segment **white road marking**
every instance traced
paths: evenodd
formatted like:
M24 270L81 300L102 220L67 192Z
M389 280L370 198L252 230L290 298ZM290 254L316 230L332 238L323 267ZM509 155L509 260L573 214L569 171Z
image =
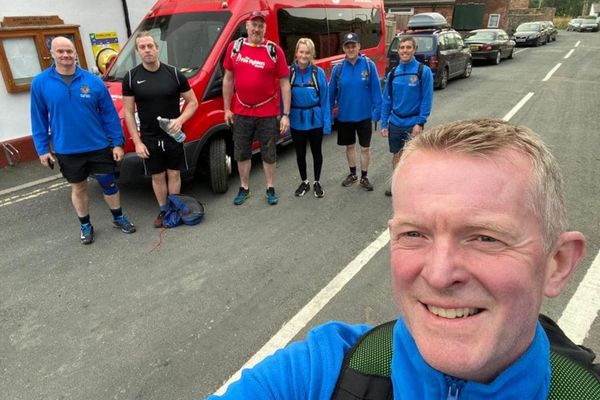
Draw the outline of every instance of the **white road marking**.
M578 40L574 46L575 48L579 46L581 42L579 41Z
M22 190L38 185L52 181L61 178L62 176L61 174L57 174L49 177L30 182L14 187L6 189L0 191L0 196L1 196L12 193L17 191Z
M249 360L228 380L214 393L219 395L224 393L229 385L240 378L242 370L252 367L277 350L286 346L328 302L370 261L373 256L389 243L389 233L386 228L379 237L366 248L337 275L307 304L288 322Z
M530 92L522 98L502 119L505 121L509 121L526 103L534 94L533 92Z
M597 318L600 307L600 250L583 279L580 283L574 295L569 301L560 318L558 323L572 341L577 344L582 344L587 336L595 319Z
M571 49L564 57L564 59L568 59L572 54L574 51L574 49Z
M542 79L543 82L548 81L553 74L559 69L562 64L560 63L558 63L552 70L548 72L544 79Z

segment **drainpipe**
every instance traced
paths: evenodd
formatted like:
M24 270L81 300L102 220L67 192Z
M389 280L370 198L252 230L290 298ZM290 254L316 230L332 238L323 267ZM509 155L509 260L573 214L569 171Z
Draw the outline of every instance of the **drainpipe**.
M127 3L127 0L122 0L123 14L124 12L125 22L127 35L128 39L131 35L132 34L131 29L130 21Z

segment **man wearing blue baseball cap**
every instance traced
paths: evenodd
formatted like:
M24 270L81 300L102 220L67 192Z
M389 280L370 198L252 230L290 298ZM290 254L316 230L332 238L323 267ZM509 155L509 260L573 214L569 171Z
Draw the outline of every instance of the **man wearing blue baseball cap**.
M378 74L375 64L367 57L360 54L360 43L358 35L353 32L344 34L342 41L345 59L334 67L332 71L329 89L330 100L332 109L337 105L338 109L336 118L338 129L338 145L346 146L346 155L350 172L341 185L347 187L357 182L355 144L357 135L360 147L360 163L361 173L360 186L367 191L372 191L373 187L367 176L370 157L370 144L372 133L372 122L377 122L380 118L382 99Z

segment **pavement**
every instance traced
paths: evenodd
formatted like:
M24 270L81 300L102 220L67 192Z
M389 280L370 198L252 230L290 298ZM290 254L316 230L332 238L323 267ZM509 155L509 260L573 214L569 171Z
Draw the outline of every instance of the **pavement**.
M9 166L0 169L0 195L8 194L50 181L62 178L58 167L52 170L42 166L38 159L26 162L21 162L13 166Z

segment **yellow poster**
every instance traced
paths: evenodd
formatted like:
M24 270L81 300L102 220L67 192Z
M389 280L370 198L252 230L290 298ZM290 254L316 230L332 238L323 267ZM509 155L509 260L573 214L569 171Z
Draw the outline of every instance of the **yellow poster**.
M94 33L89 33L92 46L93 55L97 66L100 70L103 73L110 64L120 49L116 32L98 32Z

